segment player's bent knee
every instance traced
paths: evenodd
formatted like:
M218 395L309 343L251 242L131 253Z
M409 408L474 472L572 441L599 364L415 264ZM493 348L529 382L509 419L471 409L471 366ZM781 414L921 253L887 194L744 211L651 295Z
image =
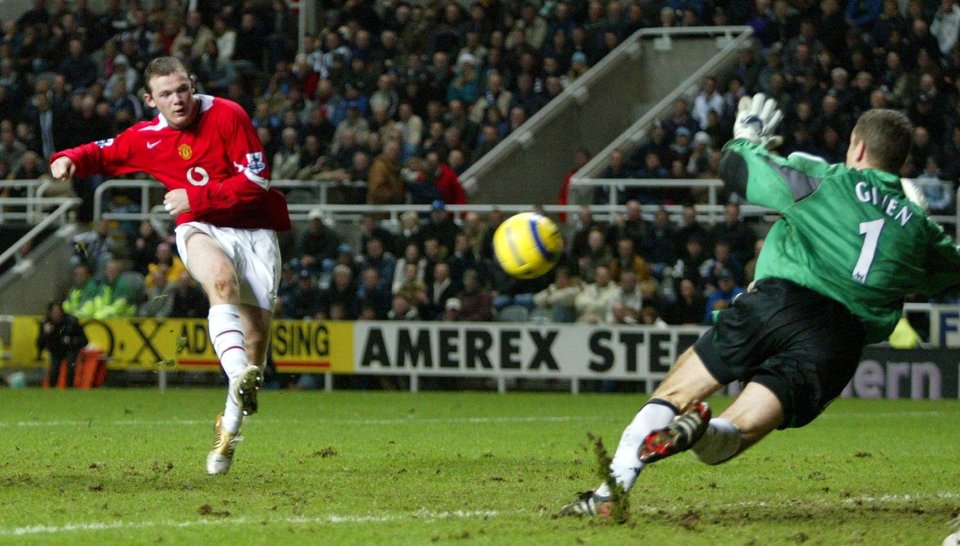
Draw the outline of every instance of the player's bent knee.
M239 288L235 279L231 276L221 276L214 279L213 285L213 289L216 295L223 301L233 301L239 296Z

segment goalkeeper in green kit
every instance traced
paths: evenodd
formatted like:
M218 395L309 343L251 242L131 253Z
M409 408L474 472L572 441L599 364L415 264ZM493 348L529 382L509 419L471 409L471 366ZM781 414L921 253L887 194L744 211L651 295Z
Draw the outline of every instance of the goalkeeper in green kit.
M670 371L624 431L610 467L610 479L562 509L564 515L609 515L614 487L629 491L645 465L689 449L705 464L718 464L730 460L776 429L802 427L815 419L852 379L864 346L888 338L900 317L905 294L936 294L960 285L960 248L927 216L919 188L897 176L911 148L913 130L908 119L898 111L879 109L864 112L852 131L845 164L831 164L799 152L784 159L767 151L779 138L773 133L782 116L774 100L760 95L740 99L733 140L726 144L720 170L725 186L753 203L774 209L782 215L769 232L758 260L755 282L727 308L714 315L713 326L675 362ZM735 380L746 383L739 397L718 417L713 417L704 399Z

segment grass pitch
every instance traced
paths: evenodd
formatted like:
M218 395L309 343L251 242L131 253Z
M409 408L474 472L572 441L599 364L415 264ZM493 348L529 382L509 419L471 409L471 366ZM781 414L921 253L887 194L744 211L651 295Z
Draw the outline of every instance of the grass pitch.
M423 544L440 543L503 544L938 544L949 531L947 521L960 510L960 402L839 401L806 429L778 432L731 463L710 468L683 454L645 469L631 495L631 514L627 524L552 517L578 491L598 484L588 431L603 438L611 454L623 428L644 400L642 395L495 394L491 393L263 392L260 413L247 423L230 475L213 477L204 474L204 459L212 439L212 419L222 406L224 390L175 389L162 394L155 390L43 391L31 389L0 391L0 544Z

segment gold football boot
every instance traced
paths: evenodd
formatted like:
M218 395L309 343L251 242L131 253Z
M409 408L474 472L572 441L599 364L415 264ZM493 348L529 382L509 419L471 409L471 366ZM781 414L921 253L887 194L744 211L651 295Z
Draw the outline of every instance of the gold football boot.
M207 459L207 471L209 475L223 474L227 473L231 465L235 449L241 438L239 432L235 434L227 431L222 425L222 421L223 413L217 415L214 426L215 435L215 439L212 450L209 453Z

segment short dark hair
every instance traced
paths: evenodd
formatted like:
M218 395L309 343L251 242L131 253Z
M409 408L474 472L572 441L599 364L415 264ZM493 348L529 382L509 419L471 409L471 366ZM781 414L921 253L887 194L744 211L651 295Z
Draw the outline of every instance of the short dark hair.
M161 76L165 76L177 73L181 73L189 78L189 73L183 62L175 57L170 56L156 57L149 63L144 72L144 84L147 94L152 93L150 86L150 80L154 77Z
M871 109L862 114L853 130L859 140L863 142L871 162L880 169L897 175L907 158L913 143L913 127L908 118L901 112L889 109Z

